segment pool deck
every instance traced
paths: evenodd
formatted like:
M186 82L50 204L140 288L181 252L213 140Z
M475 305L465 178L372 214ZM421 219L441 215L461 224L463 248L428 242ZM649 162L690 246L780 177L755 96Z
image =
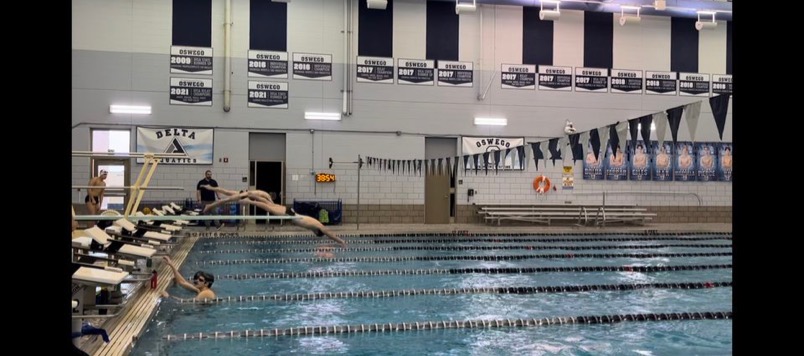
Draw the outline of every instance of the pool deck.
M534 225L501 226L477 224L360 224L359 229L356 224L346 224L329 227L335 234L350 235L366 234L441 233L531 233L535 234L556 233L566 234L573 233L623 233L668 232L677 233L716 232L727 233L732 232L732 223L675 223L671 224L649 223L644 225L612 225L604 227L565 225L548 226ZM161 262L161 258L154 258L154 267L161 278L157 289L149 289L144 286L127 301L127 305L118 317L103 320L101 327L106 329L111 339L106 345L96 337L82 337L79 342L79 347L90 355L97 356L127 355L130 351L134 341L140 336L159 305L161 291L167 290L172 282L167 277L173 275L168 266ZM170 256L180 266L200 235L237 233L244 236L299 235L327 241L323 238L313 237L309 231L288 224L282 225L257 225L251 224L244 227L225 227L218 231L195 227L187 228L188 236L178 238L178 243L170 250Z

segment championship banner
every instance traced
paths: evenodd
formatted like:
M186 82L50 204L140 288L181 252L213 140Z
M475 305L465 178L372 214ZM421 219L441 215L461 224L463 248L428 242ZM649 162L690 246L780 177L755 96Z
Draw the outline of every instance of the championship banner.
M719 154L718 167L717 173L719 181L725 181L732 182L732 148L733 148L731 143L720 143L718 150Z
M618 145L617 156L613 155L611 144L607 142L607 147L604 162L605 180L627 180L630 162L625 159L626 153L625 151L621 149L622 145Z
M178 78L170 77L170 105L177 105L212 106L212 91L213 79L185 78Z
M647 94L660 95L677 95L677 72L645 72L645 89Z
M643 72L640 70L627 70L611 69L611 93L643 94Z
M394 82L394 63L393 58L379 57L369 57L357 56L356 81L359 82L393 84Z
M465 87L473 87L473 62L444 61L440 60L438 62L438 80L437 85L440 86Z
M184 153L188 157L172 157L160 159L160 164L190 164L207 165L213 163L213 147L214 129L200 129L180 127L162 128L158 129L137 127L137 135L136 140L137 152L168 153ZM144 158L137 158L137 163L144 163Z
M608 69L604 68L595 68L575 67L575 92L591 92L608 93Z
M538 88L541 90L572 91L572 67L560 67L539 65Z
M652 161L646 145L642 140L637 140L634 148L632 148L631 141L629 140L626 147L629 151L630 161L630 170L629 179L637 181L647 181L651 180L652 166L651 168Z
M248 77L257 78L269 78L286 79L288 76L288 57L287 52L283 52L256 50L248 50Z
M501 89L526 89L531 90L535 89L536 71L536 65L501 64Z
M674 147L671 142L667 141L663 142L661 146L659 145L658 141L651 141L653 147L651 152L654 152L654 162L652 176L652 181L673 181L673 175Z
M696 178L696 152L694 149L692 142L677 142L675 147L676 153L676 158L674 161L674 181L694 181Z
M495 154L489 154L489 160L493 162L487 169L493 169L496 163L497 169L510 170L524 170L524 164L520 164L518 155L516 154L516 150L512 150L503 160L502 157L507 149L509 149L524 145L524 137L519 138L497 137L462 137L462 155L466 156L478 154L482 157L487 152L492 153L495 151L502 151L500 154L500 162L494 162ZM485 163L480 163L477 168L484 169ZM465 168L471 168L468 163Z
M332 56L327 54L293 53L293 79L324 80L328 81L332 80Z
M283 82L248 81L248 107L255 108L278 108L287 109L289 100L288 89L288 83Z
M596 158L594 154L594 150L590 141L587 145L587 153L583 165L583 179L588 180L604 180L603 170L603 166L601 163L604 157L601 155Z
M213 75L213 53L212 48L204 47L171 46L170 65L170 73L191 74L196 74Z
M435 64L434 60L425 60L403 59L397 59L397 80L399 84L416 85L433 85L434 83Z
M733 86L732 75L726 75L712 74L712 94L726 94L731 95L733 92Z
M695 152L697 152L698 159L696 160L697 172L696 171L697 181L717 181L718 154L715 152L716 143L708 142L695 142Z
M710 74L690 73L679 73L679 94L682 96L703 96L707 97L710 96Z

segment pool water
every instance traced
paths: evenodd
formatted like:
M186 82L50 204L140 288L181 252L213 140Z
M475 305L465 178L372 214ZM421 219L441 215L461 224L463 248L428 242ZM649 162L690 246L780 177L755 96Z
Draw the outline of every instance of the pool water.
M632 241L537 242L506 236L503 243L488 238L470 242L448 243L441 238L416 237L414 243L386 243L390 237L350 239L350 249L383 248L379 251L335 251L336 258L358 259L354 261L315 260L310 240L293 239L266 241L255 238L199 239L180 269L186 277L201 269L217 276L213 287L219 298L234 297L211 305L180 303L171 300L163 301L131 355L249 355L300 354L499 355L518 354L603 355L732 354L732 320L700 320L629 321L607 324L571 324L516 327L389 331L367 333L219 338L185 340L182 336L305 327L476 320L505 320L608 315L732 311L731 237L725 235L718 240L697 241L684 236L652 241L639 237ZM522 273L449 273L449 269L566 267L685 266L711 266L705 269L644 272L602 270ZM511 294L490 293L482 288L521 287L545 287L637 284L640 288L621 290L560 291ZM335 277L275 278L265 273L298 273L302 272L334 272ZM412 271L437 271L431 274L369 275L349 276L353 271ZM493 260L440 259L449 256L530 256L524 259ZM362 297L347 293L402 291L430 291L417 294ZM168 292L187 299L194 295L174 285ZM435 260L398 260L412 256L439 259ZM576 239L597 239L601 236L567 236ZM424 250L396 249L392 247L428 247ZM695 288L671 287L687 283L698 284ZM450 294L432 294L443 289L456 289ZM575 250L572 246L600 248ZM434 249L460 247L467 250ZM538 258L542 254L562 257ZM293 262L297 259L314 259L306 262ZM642 254L659 254L663 256L646 257ZM522 250L510 246L532 246Z

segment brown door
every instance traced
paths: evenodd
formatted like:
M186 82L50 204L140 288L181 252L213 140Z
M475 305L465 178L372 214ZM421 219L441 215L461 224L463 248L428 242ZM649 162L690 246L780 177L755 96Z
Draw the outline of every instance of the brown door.
M446 224L450 223L450 177L447 173L440 175L427 175L425 178L425 224Z

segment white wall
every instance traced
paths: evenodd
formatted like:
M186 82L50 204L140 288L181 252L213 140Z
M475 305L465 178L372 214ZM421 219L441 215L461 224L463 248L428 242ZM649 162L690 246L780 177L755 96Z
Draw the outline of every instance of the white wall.
M477 69L473 88L427 87L354 83L354 113L340 122L317 122L302 119L304 111L340 111L342 101L343 25L343 1L330 0L294 0L288 4L288 51L333 54L333 81L288 80L290 89L289 109L249 109L246 102L249 1L232 0L232 111L223 112L223 0L213 0L214 93L212 107L189 107L168 104L171 2L158 0L73 0L73 82L72 137L75 151L89 148L89 130L94 127L124 128L174 125L215 128L215 163L211 166L161 166L152 184L187 186L189 192L150 192L147 199L193 197L195 184L210 167L221 186L240 187L248 167L248 132L287 132L287 198L343 198L345 203L356 203L356 171L353 166L333 167L339 183L313 186L310 170L327 171L327 158L353 162L358 155L402 159L423 159L424 136L467 136L490 135L525 137L527 142L560 136L566 119L573 120L581 132L702 99L692 97L508 90L499 89L499 70L501 63L518 63L521 59L522 8L509 6L482 6L478 12L460 15L460 61L473 61ZM560 166L534 169L529 148L527 171L462 177L464 184L458 187L458 204L466 204L465 187L479 189L472 202L510 201L521 202L597 199L579 193L622 190L691 192L701 195L705 205L731 205L731 183L684 183L583 181L580 162L575 166L575 191L535 196L530 183L535 175L546 171L554 183L560 182ZM670 70L670 18L645 16L637 27L614 25L614 67L627 69ZM361 204L423 204L423 177L403 176L364 169L361 176ZM396 0L394 6L394 58L423 58L425 50L425 6L423 1ZM583 12L566 10L555 26L555 66L583 66ZM725 25L701 34L700 72L722 74L725 70ZM719 141L709 105L704 97L696 140ZM111 103L150 104L154 113L145 117L108 114ZM505 116L510 123L505 127L474 127L473 116ZM74 184L85 185L89 174L88 159L74 159ZM642 204L677 205L698 204L692 199L620 198L613 199L639 199ZM731 141L731 116L729 112L723 141ZM678 139L690 140L686 123L682 121ZM478 99L492 79L484 100ZM218 162L219 157L229 157L229 163ZM481 35L480 11L484 15Z

